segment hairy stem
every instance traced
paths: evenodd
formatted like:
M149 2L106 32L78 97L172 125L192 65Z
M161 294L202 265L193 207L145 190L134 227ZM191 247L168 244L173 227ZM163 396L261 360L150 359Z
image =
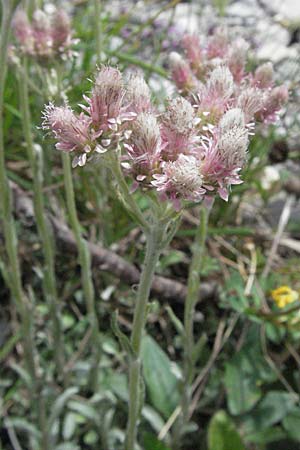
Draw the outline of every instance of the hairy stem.
M18 247L15 222L13 216L11 198L11 191L9 186L5 168L4 130L3 116L4 94L7 66L7 49L11 18L13 11L13 2L2 1L1 41L0 42L0 58L2 65L0 72L0 210L5 242L5 247L9 263L8 272L9 287L15 302L17 310L20 316L23 330L25 357L27 368L33 383L35 382L35 370L33 348L30 323L27 317L27 299L23 290L18 255Z
M184 363L181 405L181 413L174 430L174 449L181 449L181 438L184 427L188 420L188 415L191 398L191 385L194 377L195 365L193 352L195 347L194 338L194 332L193 328L195 308L199 299L200 281L200 273L205 245L209 212L206 208L202 206L200 212L200 222L196 232L192 255L192 259L189 270L187 290L184 313Z
M79 257L79 261L81 268L81 273L84 295L87 307L89 321L91 329L91 343L93 355L93 361L91 373L91 378L92 390L96 391L97 385L98 369L101 353L99 330L99 323L97 317L97 313L95 301L95 293L92 279L91 264L91 257L87 242L82 236L81 229L77 214L72 177L70 158L66 152L62 154L64 176L64 180L67 206L70 224L76 240Z
M58 375L63 377L64 371L64 358L62 334L60 319L60 308L57 295L55 272L55 263L53 246L53 240L51 234L51 228L47 222L45 209L44 207L42 161L42 156L39 152L39 148L35 148L31 128L31 120L29 103L28 88L26 81L26 76L22 80L19 78L20 106L25 140L29 163L32 171L33 180L34 208L39 236L42 243L42 248L44 256L43 285L45 294L49 307L52 320L53 332L53 345ZM27 74L27 64L24 60L23 72Z
M128 212L131 216L145 231L149 228L148 224L129 190L129 189L124 176L118 159L117 154L113 153L110 155L108 155L107 163L113 175L117 182L117 187L119 191L122 200Z
M147 305L149 297L151 284L153 279L156 264L162 249L162 245L164 234L164 227L159 223L152 225L146 234L147 238L147 244L144 265L138 289L135 307L132 333L131 336L131 343L134 356L130 358L129 369L129 413L127 427L125 450L134 450L135 446L137 432L137 428L141 406L141 367L140 354L142 337L146 320L146 315Z
M8 2L4 0L2 4L1 38L0 43L0 59L2 63L0 74L0 212L0 216L3 226L3 231L8 262L7 275L8 273L8 286L10 289L19 315L21 320L21 335L23 336L24 358L26 368L29 375L31 384L29 387L32 405L39 423L44 413L44 409L41 400L39 383L37 377L35 363L35 351L32 333L32 313L29 307L29 301L23 290L18 254L18 246L15 223L12 212L11 192L8 181L5 168L3 115L4 93L7 65L7 49L11 18L16 2ZM44 450L49 450L47 438L47 432L45 427L41 425L43 445Z

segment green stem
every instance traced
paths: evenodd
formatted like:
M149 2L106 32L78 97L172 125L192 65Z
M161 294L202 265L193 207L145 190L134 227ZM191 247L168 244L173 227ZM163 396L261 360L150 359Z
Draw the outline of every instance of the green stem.
M192 256L191 264L189 269L187 291L187 295L185 303L184 318L185 340L185 349L187 366L189 367L188 373L190 379L190 371L192 364L192 354L194 345L193 326L195 307L198 301L200 285L200 272L207 233L208 213L206 207L201 207L200 214L200 223L196 233Z
M33 385L35 381L35 373L34 356L30 324L27 319L27 300L22 288L21 274L18 256L18 247L15 223L12 212L11 191L9 186L5 168L4 130L3 116L4 98L4 92L7 68L7 49L10 26L11 17L13 13L13 2L2 1L1 41L0 42L0 58L2 65L0 72L0 210L4 236L5 240L5 246L9 264L8 270L9 284L18 312L21 318L24 340L25 359L28 371L31 377Z
M107 160L108 166L112 172L117 182L117 187L121 195L121 198L126 208L131 216L143 229L145 232L149 228L148 224L136 203L131 194L122 171L120 165L117 154L116 153L112 153L107 156Z
M97 387L97 381L98 369L101 353L99 330L99 326L95 301L95 295L91 270L91 258L87 242L82 236L81 229L77 214L72 177L70 158L67 153L63 153L62 156L65 188L68 213L70 222L77 244L81 269L82 282L85 299L87 306L88 316L91 329L91 342L93 354L93 363L91 373L91 377L92 389L95 391Z
M134 357L131 357L129 364L129 413L127 427L125 450L134 450L136 441L137 427L141 405L141 363L140 359L141 343L146 320L146 313L150 290L157 262L162 249L162 244L165 230L159 221L157 224L152 225L146 234L147 238L147 244L144 265L138 289L135 307L132 333L131 336L131 343Z
M42 247L44 255L44 266L43 277L44 291L48 302L52 320L53 332L53 345L58 374L64 376L64 360L62 334L60 318L60 309L57 294L55 274L55 264L53 246L53 241L50 228L47 223L46 214L44 206L43 187L43 174L41 161L42 155L35 149L31 129L31 120L29 104L28 89L26 81L26 76L22 80L19 78L20 105L24 134L29 162L32 171L33 181L34 204L35 214L39 236L42 243ZM27 65L25 60L23 70L27 74Z
M107 50L106 48L106 53L110 56L114 56L120 61L122 61L140 67L145 70L150 72L151 73L156 73L161 76L167 79L169 78L169 76L168 72L161 67L153 65L142 60L138 58L131 54L114 50Z
M101 63L102 40L102 34L101 13L101 0L93 0L94 6L95 31L96 49L96 57L97 63Z
M3 115L4 93L7 65L7 48L11 18L16 2L8 2L4 0L2 4L1 38L0 45L0 59L2 63L0 74L0 211L5 241L5 247L8 258L8 270L9 286L16 305L16 308L21 319L21 335L23 339L25 365L31 381L30 394L33 407L37 417L38 422L44 411L40 401L40 394L39 383L37 378L34 355L35 355L35 350L32 333L32 312L28 307L28 299L23 291L20 267L18 257L18 246L15 223L12 212L11 192L5 170L4 141ZM45 450L49 450L47 440L43 437L48 435L45 429L42 425L41 428L44 444L43 447Z
M189 270L188 278L187 293L184 312L184 359L183 386L181 402L181 414L175 427L174 436L174 449L181 449L181 438L183 429L188 420L188 415L191 398L191 385L194 377L195 365L193 352L195 347L194 338L194 320L195 308L199 298L200 282L200 275L207 234L207 229L209 213L206 207L201 207L200 214L200 222L196 232L192 255L192 259Z

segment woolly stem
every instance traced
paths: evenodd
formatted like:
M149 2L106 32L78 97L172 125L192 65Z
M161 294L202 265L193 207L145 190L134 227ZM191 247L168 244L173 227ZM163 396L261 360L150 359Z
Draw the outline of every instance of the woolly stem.
M53 346L58 375L64 377L64 356L62 334L60 318L60 306L58 301L55 274L55 264L53 246L53 242L51 234L51 229L48 225L44 205L43 189L42 156L34 146L33 138L31 130L31 121L28 92L28 86L26 82L26 76L22 80L19 78L20 106L26 147L29 163L32 171L33 181L34 207L39 237L42 243L42 248L44 257L43 285L46 298L49 306L53 329ZM27 64L24 60L23 70L27 75Z
M3 231L5 243L5 247L8 259L7 281L15 303L17 311L21 319L21 334L23 338L24 356L25 365L30 378L30 383L29 390L33 407L39 422L44 413L44 409L40 400L40 391L36 373L35 360L35 351L32 333L32 313L27 306L29 302L23 290L18 255L18 246L15 223L12 212L11 193L5 169L3 109L4 99L4 94L7 66L7 49L10 27L10 23L16 2L8 2L4 0L2 4L1 38L0 43L0 59L2 63L0 74L0 216L3 226ZM42 437L44 450L49 450L46 428L41 424Z
M195 367L194 350L195 346L194 339L194 329L193 331L195 308L199 298L200 282L200 272L203 260L203 256L207 234L207 229L209 213L208 209L202 206L200 212L200 222L196 232L192 253L192 259L189 270L188 278L187 293L184 312L184 364L182 390L181 405L181 413L174 430L174 449L179 450L181 447L181 440L183 429L189 418L189 407L191 399L191 385L194 377Z
M160 222L151 226L147 234L147 242L145 259L137 294L135 306L133 325L131 337L131 343L134 356L130 357L129 370L129 411L127 427L125 450L134 450L136 441L137 429L140 411L142 406L141 389L141 365L140 356L142 337L145 325L147 305L155 269L160 254L162 250L162 245L164 232L164 228Z
M77 215L71 167L69 154L65 153L62 153L63 168L64 174L64 180L67 206L70 223L76 240L79 257L79 261L81 268L81 273L84 295L87 307L88 317L91 329L91 343L93 355L93 361L91 371L91 380L92 390L95 391L97 387L98 367L101 355L101 349L99 331L99 325L95 301L95 293L92 279L91 264L91 258L87 242L82 236L80 223Z

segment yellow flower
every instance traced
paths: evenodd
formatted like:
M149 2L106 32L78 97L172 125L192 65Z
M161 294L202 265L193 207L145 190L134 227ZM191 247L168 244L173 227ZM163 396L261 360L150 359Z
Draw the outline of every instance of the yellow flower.
M299 299L299 295L297 291L294 290L287 286L282 286L272 291L271 292L272 299L274 300L279 308L283 308L287 306L287 305L296 301Z

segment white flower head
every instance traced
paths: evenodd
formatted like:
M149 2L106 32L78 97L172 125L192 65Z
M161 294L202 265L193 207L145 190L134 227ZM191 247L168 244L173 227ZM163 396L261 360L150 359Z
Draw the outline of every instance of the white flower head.
M233 93L234 89L234 84L233 77L230 71L227 66L220 65L213 70L210 75L207 86L209 92L213 93L223 98L229 99Z
M181 97L177 97L169 102L166 113L162 117L162 121L168 128L177 133L183 135L190 134L194 126L195 122L195 111L192 105L185 98Z
M236 127L241 127L241 128L245 127L245 120L243 111L239 108L232 108L227 111L224 115L220 121L219 128L220 126L221 133L225 132L229 129Z

